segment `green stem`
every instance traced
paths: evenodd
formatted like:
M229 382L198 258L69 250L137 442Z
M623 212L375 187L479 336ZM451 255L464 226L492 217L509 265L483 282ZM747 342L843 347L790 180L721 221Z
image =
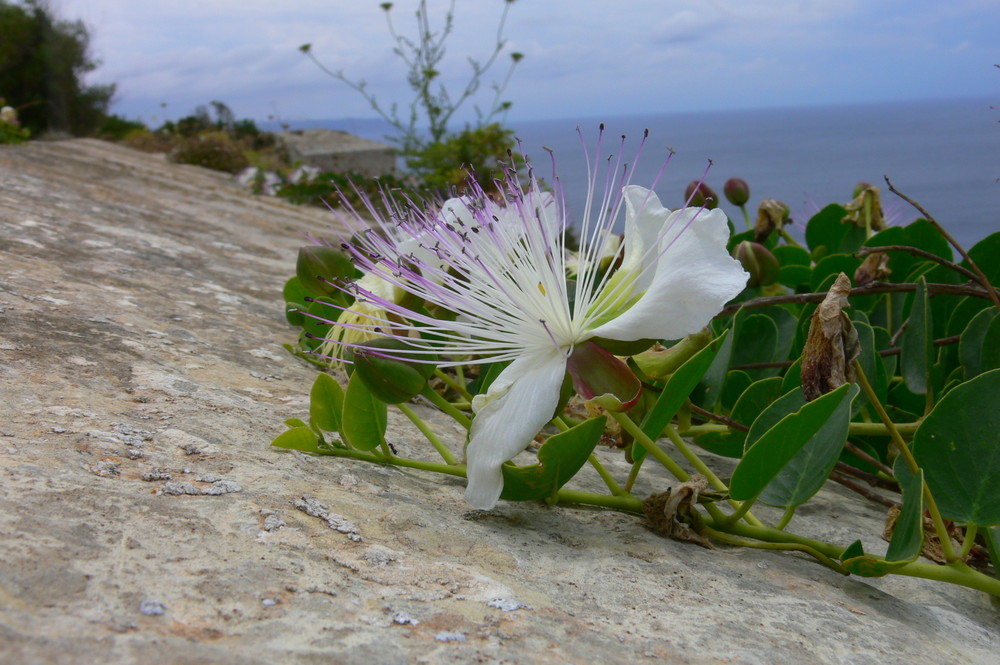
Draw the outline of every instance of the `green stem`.
M617 496L629 494L620 487L612 475L607 470L594 453L589 456L588 460L603 480L613 495Z
M736 537L706 526L706 530L712 538L729 544L757 549L791 551L800 551L811 555L824 565L841 574L846 575L850 574L836 561L809 545L797 543L760 542Z
M617 496L612 496L569 489L559 489L557 496L558 502L563 502L604 507L630 513L643 514L642 500L628 494Z
M774 527L779 530L784 530L790 522L794 515L795 511L795 506L790 506L786 508L786 509L778 523Z
M689 480L689 474L681 467L661 448L629 417L623 413L608 411L629 434L633 436L634 441L646 449L647 453L658 461L673 475L682 482Z
M827 543L770 527L759 527L740 522L730 522L728 517L726 520L710 520L707 526L714 529L728 533L766 542L779 543L795 543L809 547L832 559L839 559L844 549Z
M435 369L434 375L449 387L457 394L467 401L471 402L472 398L471 394L467 391L465 387L451 377L446 373L439 369Z
M784 228L781 228L779 232L782 238L789 244L797 247L801 247L800 243L795 240Z
M748 230L753 230L754 226L745 205L740 205L740 209L744 217Z
M401 403L396 405L402 413L415 425L428 440L441 456L447 464L454 465L459 463L457 459L442 441L412 409L406 403Z
M911 473L915 474L919 471L919 467L909 447L903 439L872 388L861 366L859 361L855 360L855 369L858 380L870 403L876 411L889 431L899 453L904 459ZM931 516L938 536L941 542L941 547L947 561L952 562L957 558L948 532L928 486L925 481L923 485L923 493L928 512Z
M624 490L630 493L640 470L645 457L641 457L638 461L633 462L630 472L624 486Z
M466 465L451 465L434 462L429 462L394 456L387 458L379 454L344 448L335 448L319 451L320 455L341 457L359 460L371 463L405 467L417 469L466 478Z
M981 573L960 562L954 562L944 565L919 562L914 562L893 571L893 574L897 574L947 582L982 591L991 595L1000 597L1000 580Z
M961 551L957 554L960 561L964 561L968 556L975 542L978 529L978 525L974 524L969 524L966 528L965 537Z
M700 458L680 436L674 427L668 424L665 430L668 437L674 445L695 469L704 476L715 489L722 492L728 492L728 487ZM764 524L746 510L743 515L749 523L759 526ZM740 502L727 498L729 504L738 510L742 507Z
M471 427L471 420L463 413L456 408L435 391L428 386L420 393L442 411L450 416L467 430Z

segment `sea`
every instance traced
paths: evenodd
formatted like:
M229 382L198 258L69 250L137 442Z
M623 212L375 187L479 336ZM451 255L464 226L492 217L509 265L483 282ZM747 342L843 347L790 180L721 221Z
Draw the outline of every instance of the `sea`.
M620 155L632 174L632 183L654 188L666 208L682 206L686 184L702 177L721 197L724 181L736 176L748 182L751 194L748 207L752 215L763 198L779 199L788 205L796 223L791 232L801 236L805 220L828 203L848 203L856 183L863 181L880 186L887 215L898 224L917 218L919 213L887 190L885 176L891 180L896 189L923 205L966 248L1000 228L1000 107L1000 100L980 99L943 100L681 113L507 121L539 176L553 182L551 151L555 156L555 171L563 187L570 219L580 219L588 193L587 158L602 169L598 182L599 194L603 193L607 158ZM385 140L387 125L376 120L342 119L294 123L294 127L321 127L344 130L375 140ZM745 228L740 211L723 200L722 205L739 229ZM645 130L650 134L637 161L636 154ZM602 122L605 128L600 154L595 153ZM672 151L669 164L662 168Z

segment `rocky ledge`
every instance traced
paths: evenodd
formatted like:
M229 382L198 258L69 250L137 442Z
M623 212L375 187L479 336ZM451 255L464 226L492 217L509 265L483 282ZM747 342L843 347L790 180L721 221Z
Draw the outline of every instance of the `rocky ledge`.
M329 230L330 214L248 195L226 177L89 139L0 148L0 553L0 662L7 663L513 663L776 663L994 664L1000 651L1000 614L981 593L920 580L844 578L802 556L743 549L707 549L662 539L637 518L597 510L505 503L489 513L469 511L455 480L270 449L284 419L304 415L313 369L280 348L294 336L283 320L280 290L293 265L300 233ZM878 549L882 510L834 487L803 507L793 526L808 531L810 514L834 517L835 530L812 534L843 543L867 533L866 548ZM420 446L420 435L402 419L392 420L389 439L403 451ZM616 452L604 451L607 463L620 473Z

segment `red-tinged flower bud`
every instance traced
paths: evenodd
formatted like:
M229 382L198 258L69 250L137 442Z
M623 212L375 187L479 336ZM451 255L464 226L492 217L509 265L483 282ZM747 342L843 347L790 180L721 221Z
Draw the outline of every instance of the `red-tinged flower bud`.
M686 205L692 207L699 207L703 206L707 209L711 210L717 207L719 201L718 196L714 190L702 181L693 181L686 187L685 194Z
M331 247L320 245L309 245L300 248L297 259L296 273L302 286L312 294L318 296L333 296L340 291L329 282L350 280L354 275L354 266L350 259L342 252Z
M737 206L743 206L748 202L750 195L749 187L745 180L738 178L730 178L724 185L724 194L730 203Z
M635 406L642 394L642 384L624 362L592 341L576 345L567 362L567 369L572 379L574 388L578 394L586 400L608 397L599 403L607 409L623 412Z
M423 355L416 355L413 351L413 347L402 340L386 337L366 342L364 347L355 349L353 355L354 369L360 376L365 385L374 396L386 403L395 404L408 401L421 393L428 379L434 373L435 365L427 362L417 362L408 358L428 360L434 358Z
M765 286L772 284L777 281L780 273L780 264L774 255L766 247L759 243L748 241L743 241L734 248L732 255L741 262L744 268L750 275L747 285L750 287Z

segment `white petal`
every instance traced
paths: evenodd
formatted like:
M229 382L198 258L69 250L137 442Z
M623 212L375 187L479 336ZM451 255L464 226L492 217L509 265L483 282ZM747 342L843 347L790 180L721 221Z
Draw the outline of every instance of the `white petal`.
M640 339L676 339L697 331L702 327L745 287L748 276L738 261L730 256L726 250L729 231L725 214L719 209L711 211L688 208L670 214L670 230L661 241L661 248L670 245L659 258L652 281L647 290L633 306L616 318L592 330L592 335L624 341Z
M475 397L473 407L476 414L471 429L471 439L467 449L467 468L468 482L465 498L473 506L480 509L491 509L499 499L503 486L501 466L526 448L533 438L552 417L558 403L560 387L565 376L566 358L554 348L548 353L538 353L518 358L497 377L485 395Z
M658 239L672 212L663 207L659 199L655 193L643 187L631 185L624 188L623 195L626 207L623 260L618 272L639 273L644 267L657 259L657 251ZM634 288L640 291L645 290L652 278L652 271L635 283Z

